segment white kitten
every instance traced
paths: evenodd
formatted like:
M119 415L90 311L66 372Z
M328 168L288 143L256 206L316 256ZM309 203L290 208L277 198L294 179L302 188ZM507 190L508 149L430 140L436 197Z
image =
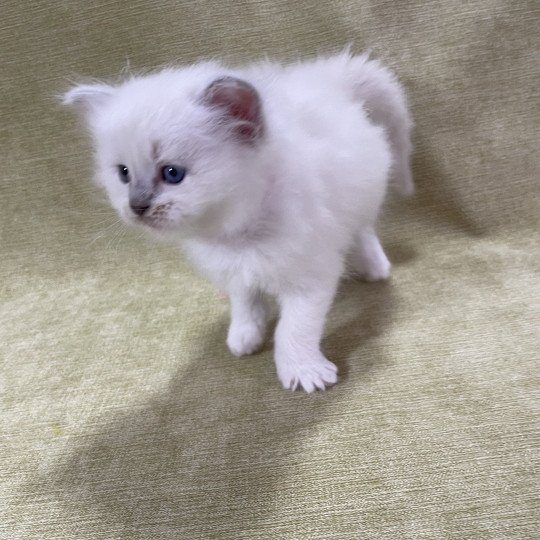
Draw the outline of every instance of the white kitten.
M391 268L374 230L390 176L398 191L411 194L413 187L409 165L411 123L403 91L393 74L376 60L345 54L287 66L264 62L236 70L210 62L133 78L117 86L98 84L76 86L65 95L65 103L81 105L95 142L99 182L106 188L113 206L125 220L179 241L196 266L230 294L231 318L227 344L234 355L250 354L262 345L267 321L266 295L276 296L281 311L275 335L275 359L278 375L285 388L313 391L337 382L337 368L319 351L323 327L348 255L359 273L371 280L386 279Z

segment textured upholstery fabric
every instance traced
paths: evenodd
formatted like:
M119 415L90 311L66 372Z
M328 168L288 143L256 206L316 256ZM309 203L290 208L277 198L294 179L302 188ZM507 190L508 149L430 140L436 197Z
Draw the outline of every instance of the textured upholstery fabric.
M0 20L0 193L1 197L0 326L0 536L1 540L108 539L535 539L539 537L539 443L538 126L538 6L536 2L499 0L429 2L377 0L190 2L183 0L3 1ZM91 150L73 115L59 106L56 98L76 76L116 77L128 63L135 70L212 55L241 60L267 55L281 60L336 49L352 41L355 52L370 48L395 69L407 88L416 125L414 171L419 193L412 201L391 201L382 225L382 238L395 265L392 280L384 285L344 282L330 316L322 348L340 367L341 383L329 391L310 396L282 391L274 373L270 338L262 353L238 361L226 349L227 304L210 285L193 273L174 249L153 244L121 226L91 183Z

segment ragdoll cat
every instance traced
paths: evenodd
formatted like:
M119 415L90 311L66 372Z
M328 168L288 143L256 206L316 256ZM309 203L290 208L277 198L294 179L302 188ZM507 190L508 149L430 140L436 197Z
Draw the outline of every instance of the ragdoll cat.
M233 69L213 61L130 78L120 85L96 84L74 86L63 99L82 108L95 143L98 181L105 187L113 206L124 220L178 241L194 264L228 294L232 313L226 344L234 355L253 354L263 342L267 320L266 296L275 296L281 312L275 335L275 360L278 376L284 387L312 392L337 382L337 368L319 350L324 324L348 258L355 270L369 280L388 279L391 267L374 229L389 181L403 194L413 192L409 161L411 122L403 90L391 71L376 61L346 53L285 66L264 62Z

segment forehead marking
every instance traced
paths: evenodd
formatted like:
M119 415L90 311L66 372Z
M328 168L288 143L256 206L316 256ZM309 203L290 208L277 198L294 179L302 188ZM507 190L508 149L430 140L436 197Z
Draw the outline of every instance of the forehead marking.
M159 146L157 142L155 141L153 142L152 143L152 160L153 158L154 162L158 160L157 159L159 155Z

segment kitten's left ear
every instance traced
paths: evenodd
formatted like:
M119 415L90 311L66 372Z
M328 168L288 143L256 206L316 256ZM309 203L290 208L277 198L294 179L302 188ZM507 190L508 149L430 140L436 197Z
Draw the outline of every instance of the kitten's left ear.
M222 113L224 122L228 123L237 137L243 142L251 144L255 143L263 134L263 122L261 102L257 90L249 83L233 77L222 77L211 83L204 92L202 100L205 105L218 109Z
M106 102L114 93L114 89L112 86L105 84L92 84L90 85L77 85L63 95L62 103L68 105L81 105L87 108L93 108Z

